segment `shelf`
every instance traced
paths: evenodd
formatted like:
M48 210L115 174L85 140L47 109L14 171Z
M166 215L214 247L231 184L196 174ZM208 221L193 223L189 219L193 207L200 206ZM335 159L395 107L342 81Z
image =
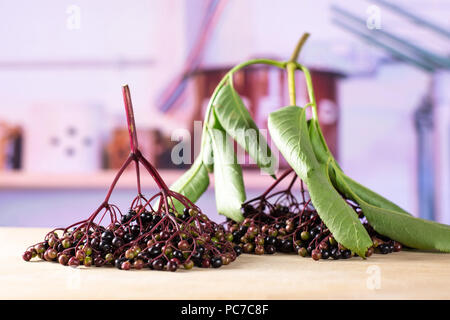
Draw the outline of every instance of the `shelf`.
M17 172L0 172L0 190L23 189L107 189L112 182L117 171L115 170L104 170L93 173L83 173L51 174L39 173ZM261 189L269 186L273 180L270 176L261 174L260 170L244 170L244 180L247 188ZM118 188L123 188L128 189L136 187L136 181L134 169L129 169L122 176L117 185ZM168 186L175 182L185 171L183 170L158 170ZM142 188L155 188L156 185L147 174L142 173ZM214 186L214 177L210 174L210 187ZM286 185L290 182L286 180L279 185Z

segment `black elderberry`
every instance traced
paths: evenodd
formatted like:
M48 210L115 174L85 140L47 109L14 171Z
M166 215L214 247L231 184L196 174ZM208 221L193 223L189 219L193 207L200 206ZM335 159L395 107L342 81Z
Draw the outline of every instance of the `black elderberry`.
M134 236L130 233L126 233L123 238L124 242L126 243L131 242L134 238Z
M173 253L173 257L178 259L180 262L184 260L184 256L182 252L179 250L175 250Z
M165 244L163 242L159 242L154 245L156 248L162 249L163 248Z
M203 255L205 251L205 248L203 246L199 245L200 246L197 246L196 250L201 254L199 255Z
M201 254L197 251L193 253L191 257L191 259L195 262L201 260L202 256L202 254Z
M162 259L157 259L152 262L152 268L155 270L162 270L164 268L164 264Z
M159 246L155 245L156 246L153 246L148 249L148 254L149 252L150 257L154 258L161 254L161 248Z
M110 244L111 242L114 237L114 235L112 231L108 230L106 230L106 231L102 233L101 238L102 242Z
M136 258L145 261L143 262L147 262L150 258L150 254L148 252L142 251L137 254Z
M149 211L144 211L140 216L143 223L146 224L151 222L152 220L152 216Z
M177 263L173 261L169 261L166 266L167 266L167 270L173 272L174 272L178 269L178 265Z
M117 248L121 247L124 243L123 239L118 237L114 237L112 241L112 245L116 248Z
M139 235L140 231L140 226L138 225L133 225L132 227L131 225L130 231L133 236L135 236Z
M287 252L292 252L293 248L293 244L292 240L286 239L287 240L282 240L281 243L280 248L282 252L289 253Z
M249 215L254 212L254 210L253 206L249 205L244 205L243 207L242 205L241 211L244 216L245 217Z
M170 233L166 231L162 231L161 233L160 231L160 236L162 240L166 240L170 237Z
M386 244L382 244L378 246L378 248L381 254L388 254L389 252L389 246L386 245Z
M284 242L282 239L276 238L274 239L276 239L275 242L275 246L278 251L281 251L282 246Z
M320 232L320 228L318 227L314 227L316 228L311 229L309 233L310 233L310 237L313 238L315 238Z
M212 267L214 268L218 268L222 266L223 262L222 263L222 258L220 257L213 257L210 262Z
M270 254L274 254L276 251L276 249L274 245L266 245L265 248L265 253Z
M323 250L322 249L321 254L322 259L328 259L330 256L330 252L327 250Z
M234 250L236 254L236 256L240 256L242 253L242 247L238 246L234 246Z
M125 258L120 258L116 259L114 264L116 268L121 269L121 266L123 262L127 261L127 259Z
M189 213L186 214L185 212L181 217L181 218L183 221L187 221L191 218L190 217Z
M249 228L245 226L241 226L239 229L239 233L242 234L242 235L246 233L248 229Z
M341 251L337 248L333 248L331 251L331 257L335 260L337 260L341 258Z
M239 240L242 236L240 232L236 230L237 231L232 232L233 237L233 241L236 243L239 243Z
M106 243L102 241L100 244L100 250L101 248L102 252L107 253L112 251L112 246L108 243Z
M347 259L351 258L352 254L351 256L351 251L349 250L345 250L341 252L341 255L343 259Z
M266 238L265 236L264 242L266 245L270 245L275 246L277 242L277 239L274 237L267 236Z
M283 223L276 223L274 227L278 230L282 228L284 228L287 226Z
M94 265L97 267L99 267L103 265L104 264L104 260L102 258L98 257L94 259Z
M131 220L133 218L133 214L128 213L128 214L123 215L121 218L121 223L124 224Z

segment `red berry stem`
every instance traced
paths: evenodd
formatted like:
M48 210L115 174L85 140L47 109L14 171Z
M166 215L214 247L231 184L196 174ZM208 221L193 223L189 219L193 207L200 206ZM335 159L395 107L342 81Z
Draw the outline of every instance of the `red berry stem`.
M131 98L130 91L128 85L124 85L122 88L124 102L126 114L129 133L130 141L131 152L135 154L138 150L138 143L134 115Z

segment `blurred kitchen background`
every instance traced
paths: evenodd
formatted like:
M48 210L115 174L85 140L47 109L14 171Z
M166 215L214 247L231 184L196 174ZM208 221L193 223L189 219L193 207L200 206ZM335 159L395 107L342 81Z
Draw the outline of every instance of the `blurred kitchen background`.
M149 0L145 1L87 0L0 1L0 226L61 226L88 216L102 200L117 168L130 151L120 85L130 84L141 146L144 154L158 167L169 185L188 167L174 164L170 161L171 148L179 141L172 141L173 130L181 128L193 131L193 120L201 120L208 98L223 74L236 64L255 57L287 60L303 32L310 32L311 36L300 56L300 62L311 68L319 107L319 117L328 142L344 170L352 177L392 200L415 215L450 224L450 2L446 0L301 1L295 0ZM275 68L254 67L239 73L235 79L237 88L261 127L265 129L267 113L288 103L286 75ZM132 171L125 174L113 196L113 201L125 210L135 194L135 179ZM261 193L271 180L247 164L244 176L249 198ZM199 201L200 207L216 221L223 220L215 212L214 192L211 187ZM303 77L299 72L297 79L299 101L307 101ZM155 192L155 186L148 177L144 179L145 193Z

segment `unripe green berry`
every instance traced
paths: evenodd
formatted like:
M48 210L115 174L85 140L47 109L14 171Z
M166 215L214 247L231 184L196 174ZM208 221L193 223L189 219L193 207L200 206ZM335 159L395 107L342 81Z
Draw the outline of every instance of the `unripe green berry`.
M184 263L184 268L188 270L193 268L194 264L193 261L189 260Z
M92 258L90 256L86 256L84 260L84 266L89 267L92 265Z
M70 247L71 245L71 241L68 239L63 239L62 242L62 246L66 249Z
M305 231L301 232L301 236L300 234L302 240L306 241L307 240L311 237L310 236L309 232Z

